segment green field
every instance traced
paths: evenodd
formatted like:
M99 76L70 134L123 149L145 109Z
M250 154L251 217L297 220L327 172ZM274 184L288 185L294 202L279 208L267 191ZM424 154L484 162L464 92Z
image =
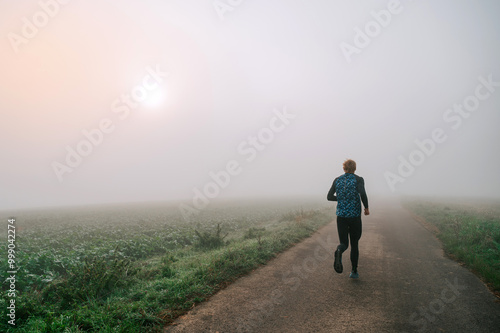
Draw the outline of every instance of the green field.
M500 202L496 201L477 200L456 200L452 201L413 199L404 199L402 205L418 216L424 219L442 242L445 252L454 259L462 263L481 278L495 293L500 294Z
M24 211L10 215L16 218L16 263L19 269L16 275L16 327L7 324L8 284L4 276L2 287L0 332L156 332L175 318L216 292L238 277L249 272L332 220L335 212L329 204L303 200L292 202L236 202L214 203L189 221L184 221L176 204L141 204ZM2 272L7 266L7 245L3 241L0 248ZM1 236L6 239L7 219L5 215Z

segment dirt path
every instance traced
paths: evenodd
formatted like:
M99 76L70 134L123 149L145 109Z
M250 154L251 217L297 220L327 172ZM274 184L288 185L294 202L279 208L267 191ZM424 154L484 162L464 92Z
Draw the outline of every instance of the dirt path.
M396 203L373 201L370 206L372 215L363 218L363 233L360 243L359 280L348 279L350 269L349 248L344 255L344 274L337 274L333 269L332 253L338 242L335 223L331 223L306 240L274 259L269 264L242 278L166 328L165 332L217 332L221 333L246 332L473 332L500 332L500 303L474 275L458 264L444 257L439 243L432 234L425 229Z

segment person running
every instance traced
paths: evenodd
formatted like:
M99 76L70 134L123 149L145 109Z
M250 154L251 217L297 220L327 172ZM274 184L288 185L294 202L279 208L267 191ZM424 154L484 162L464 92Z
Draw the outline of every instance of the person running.
M343 273L342 256L343 252L348 249L350 237L351 248L350 257L352 266L352 270L349 276L351 278L359 278L358 267L358 261L359 255L358 242L362 233L361 208L361 202L363 203L365 215L369 215L368 200L364 185L364 179L354 174L356 167L356 162L351 159L347 159L343 164L343 169L345 173L335 179L327 195L327 201L337 201L336 216L337 214L337 227L340 243L337 248L334 255L334 268L337 273Z

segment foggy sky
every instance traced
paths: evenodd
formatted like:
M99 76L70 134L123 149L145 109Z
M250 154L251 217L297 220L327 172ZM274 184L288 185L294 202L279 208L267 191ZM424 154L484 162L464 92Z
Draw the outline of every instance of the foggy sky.
M500 4L495 1L387 1L209 0L85 1L0 1L0 152L0 209L61 205L158 200L192 200L198 192L209 191L214 198L307 195L324 200L334 178L342 174L342 162L349 157L358 163L356 174L364 177L368 194L500 197L500 111ZM68 166L68 153L79 149L88 155L72 159L74 167Z

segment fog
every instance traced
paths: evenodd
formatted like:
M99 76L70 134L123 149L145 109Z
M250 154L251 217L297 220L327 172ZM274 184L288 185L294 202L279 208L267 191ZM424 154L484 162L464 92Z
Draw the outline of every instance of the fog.
M0 1L0 152L0 209L120 202L184 200L192 204L225 198L311 196L324 200L334 178L342 174L342 162L349 157L357 162L356 173L364 178L368 195L405 195L500 198L500 139L500 4L496 1L440 1L226 0L66 1L61 0Z

